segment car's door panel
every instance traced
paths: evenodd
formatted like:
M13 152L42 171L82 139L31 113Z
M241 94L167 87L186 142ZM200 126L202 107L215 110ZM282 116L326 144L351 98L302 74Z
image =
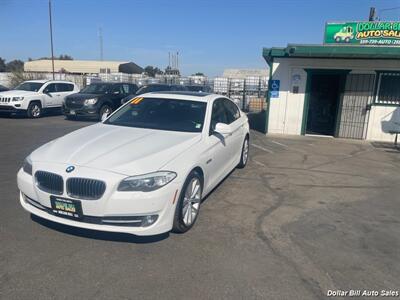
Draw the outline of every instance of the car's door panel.
M208 158L206 162L206 166L209 179L206 188L213 188L221 180L225 177L230 170L231 164L231 146L230 148L232 134L227 134L223 135L214 131L216 123L226 123L228 122L225 109L223 103L223 99L218 99L214 101L212 109L209 134L206 142L207 144L206 151Z

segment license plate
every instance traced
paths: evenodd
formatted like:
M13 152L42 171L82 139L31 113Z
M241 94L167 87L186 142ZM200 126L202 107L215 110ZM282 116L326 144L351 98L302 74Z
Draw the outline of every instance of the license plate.
M76 113L74 110L70 110L70 114L73 115L77 114Z
M82 210L82 206L80 201L76 200L69 199L56 197L51 195L50 200L53 213L57 214L61 216L77 219L81 219L83 215Z

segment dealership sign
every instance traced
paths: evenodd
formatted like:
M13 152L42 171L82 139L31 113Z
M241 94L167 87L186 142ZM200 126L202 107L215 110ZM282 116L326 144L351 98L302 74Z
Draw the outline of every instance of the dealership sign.
M379 21L377 22L355 22L333 23L327 23L325 27L325 31L324 44L348 44L369 45L400 46L400 22L383 22Z

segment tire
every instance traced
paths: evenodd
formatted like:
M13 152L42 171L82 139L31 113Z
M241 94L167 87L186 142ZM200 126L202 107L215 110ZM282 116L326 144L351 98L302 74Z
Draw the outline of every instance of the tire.
M27 112L27 116L30 118L40 118L42 115L42 107L40 102L31 102L28 107Z
M345 40L346 43L349 43L350 42L350 38L348 37L346 37Z
M241 154L240 161L237 167L238 168L244 168L246 165L248 161L249 151L249 138L247 135L243 143Z
M336 37L335 40L338 44L341 40L341 38L340 37Z
M106 113L108 110L108 116L112 113L113 109L112 111L112 107L107 104L103 104L105 105L101 106L99 113L99 119L101 120L102 117L104 113Z
M177 233L184 233L193 227L198 217L200 209L202 196L203 182L202 176L196 171L192 171L188 176L184 184L177 203L174 216L172 232Z

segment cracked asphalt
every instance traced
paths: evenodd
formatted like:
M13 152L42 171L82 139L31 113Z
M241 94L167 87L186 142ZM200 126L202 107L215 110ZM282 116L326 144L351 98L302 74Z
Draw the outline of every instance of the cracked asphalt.
M233 171L203 202L198 222L192 230L183 235L170 234L146 238L76 229L48 222L31 216L19 206L16 182L16 173L26 155L45 142L92 123L66 120L61 116L50 116L37 120L1 117L0 122L1 152L0 185L1 202L0 217L0 299L7 299L259 299L325 299L328 290L400 290L400 183L400 152L389 149L375 148L368 142L312 137L265 136L252 131L250 161L246 169Z

